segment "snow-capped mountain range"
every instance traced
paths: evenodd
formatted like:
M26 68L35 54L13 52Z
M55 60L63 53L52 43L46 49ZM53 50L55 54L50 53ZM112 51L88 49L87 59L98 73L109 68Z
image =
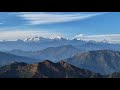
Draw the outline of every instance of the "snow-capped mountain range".
M34 41L35 42L45 40L47 40L47 38L39 37L35 37L31 38L27 38L22 41L29 42L33 42Z
M71 39L69 39L59 36L47 38L41 37L36 37L38 36L35 37L27 38L22 41L27 42L36 42L43 41L47 41L60 40L67 40L80 41L90 42L99 43L97 42L102 43L113 43L105 39L101 41L97 41L91 40L87 41L75 38ZM113 44L115 44L114 42Z
M71 45L83 50L83 51L98 50L105 49L116 50L120 51L120 44L115 44L108 41L104 39L103 41L98 41L100 42L91 40L87 41L83 40L79 40L76 38L71 39L67 39L63 37L57 36L58 37L47 38L41 37L37 37L27 38L23 40L17 39L19 40L13 41L1 41L0 44L0 51L7 51L17 49L27 51L36 51L48 48L49 47L58 47L64 45Z
M46 41L59 40L67 40L67 39L60 36L56 36L56 37L45 38L41 37L37 37L27 38L22 41L29 42L35 42L42 41Z

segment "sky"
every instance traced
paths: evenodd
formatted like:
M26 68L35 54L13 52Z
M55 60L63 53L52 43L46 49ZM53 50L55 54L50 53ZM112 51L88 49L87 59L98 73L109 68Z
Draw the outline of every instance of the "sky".
M111 42L120 42L120 12L0 12L0 40L9 40L24 39L30 37L38 36L43 37L54 37L59 36L71 39L74 38L86 40L93 40L100 41L105 39Z

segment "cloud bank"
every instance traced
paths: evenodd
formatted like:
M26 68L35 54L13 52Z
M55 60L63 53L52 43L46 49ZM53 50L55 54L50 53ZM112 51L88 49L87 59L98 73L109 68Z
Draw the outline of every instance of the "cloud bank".
M120 43L120 34L112 34L98 35L90 35L78 34L80 35L76 35L75 38L79 39L78 40L82 39L80 40L84 40L88 41L88 40L101 41L106 40L113 43Z
M10 30L12 31L6 30L2 30L0 33L0 41L7 40L7 41L11 41L11 40L13 41L19 39L20 39L24 40L25 38L36 37L36 36L41 37L48 38L52 38L60 36L60 37L64 37L66 36L62 33L56 32L44 31L40 30L42 31L38 30L23 30L25 31L21 30ZM108 42L115 43L120 43L120 34L112 34L98 35L90 35L80 34L78 35L77 35L74 37L73 38L75 38L79 40L83 40L87 41L91 40L101 42L99 41L107 40ZM69 37L71 38L67 38L70 39L72 38L72 37Z
M45 12L47 13L34 13L30 12L32 13L28 12L30 13L20 12L22 13L17 14L17 16L22 18L28 21L28 23L26 24L31 25L46 24L60 23L74 21L81 20L94 17L95 16L101 15L105 13L101 13L87 14L64 14L66 13L62 14L50 13Z
M35 30L37 31L33 30L35 31L31 30L24 30L26 31L18 30L15 30L11 31L0 31L0 41L7 40L7 41L11 41L12 40L13 41L19 39L24 40L26 38L35 37L36 36L48 38L51 37L51 38L54 37L58 36L62 36L62 34L61 33L53 32L43 31L39 31Z

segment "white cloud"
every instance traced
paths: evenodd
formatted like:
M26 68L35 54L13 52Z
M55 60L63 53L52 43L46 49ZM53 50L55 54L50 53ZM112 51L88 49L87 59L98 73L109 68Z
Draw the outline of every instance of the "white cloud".
M76 35L75 38L79 38L84 36L84 34L78 34L80 35Z
M106 40L110 42L116 43L120 43L120 34L112 34L98 35L88 35L78 34L80 35L76 35L75 38L85 40L89 41L87 40L92 40L99 41Z
M33 30L24 30L26 31L18 30L15 30L11 31L0 31L0 40L12 40L23 39L37 36L42 37L48 38L49 37L62 36L62 34L54 32L43 31L39 31L35 30L37 31Z
M30 25L45 24L58 23L67 22L79 20L90 18L98 15L105 14L103 13L86 14L63 14L49 13L31 13L33 12L29 13L31 12L28 13L22 12L16 15L28 21L29 26Z

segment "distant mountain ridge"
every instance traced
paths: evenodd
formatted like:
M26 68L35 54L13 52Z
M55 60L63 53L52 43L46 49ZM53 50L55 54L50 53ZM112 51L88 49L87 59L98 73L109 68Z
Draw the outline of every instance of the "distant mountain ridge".
M62 46L54 48L48 48L41 51L32 52L26 51L26 52L24 51L14 50L7 53L10 53L18 56L23 55L23 57L26 57L33 58L37 59L37 62L42 61L46 59L54 59L51 61L56 62L60 62L58 61L63 60L68 63L75 66L89 70L99 73L104 74L110 74L114 72L120 72L120 52L116 51L108 50L98 50L92 51L80 52L80 50L79 50L74 47L70 45L68 46L69 45L65 46L67 45L63 46ZM65 59L62 59L63 58ZM35 61L36 63L36 60Z
M27 38L22 41L29 42L37 42L46 41L59 40L69 40L60 36L56 36L56 37L45 38L41 37L37 37Z
M76 67L63 61L57 62L59 63L54 63L48 60L43 60L45 61L37 63L29 64L22 62L14 62L8 65L7 65L0 67L0 78L120 78L120 72L115 72L111 74L103 75L102 75L98 73L96 73L92 71Z
M42 60L48 60L49 59L55 62L58 62L60 60L71 57L78 53L79 52L81 52L81 50L74 47L75 46L69 45L62 45L64 46L55 47L51 47L38 51L29 51L15 50L9 51L6 53L10 53L15 55L28 57L33 58L39 59Z
M49 47L58 47L64 45L70 45L74 46L78 48L80 48L86 51L95 50L105 49L116 50L120 51L120 44L114 44L110 43L105 40L102 41L104 42L88 41L80 40L74 39L76 38L69 40L71 39L67 39L62 37L48 38L38 37L34 37L32 38L26 38L25 40L21 40L19 39L16 41L1 41L0 44L0 51L8 51L12 50L17 49L25 51L36 51L45 49Z
M8 53L2 52L0 52L0 66L1 66L13 63L14 62L20 62L33 63L39 61L38 59L30 58L22 56L13 55Z
M97 51L93 51L85 52L77 54L71 58L68 58L64 60L64 61L68 63L76 66L82 68L90 70L98 73L105 74L109 74L115 72L120 72L120 52L116 51L108 50L95 50Z

